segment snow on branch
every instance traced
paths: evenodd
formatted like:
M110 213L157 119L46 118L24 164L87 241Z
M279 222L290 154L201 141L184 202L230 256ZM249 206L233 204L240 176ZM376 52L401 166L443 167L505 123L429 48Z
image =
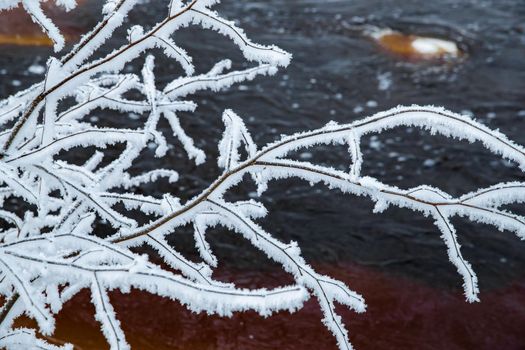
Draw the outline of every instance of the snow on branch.
M277 241L250 218L254 214L248 207L246 212L239 211L235 204L224 202L224 194L250 174L257 182L261 195L267 187L269 182L276 179L299 178L311 183L322 183L331 189L337 189L345 193L368 197L377 204L373 212L381 212L390 206L406 208L434 218L437 230L441 233L448 250L449 257L461 276L467 302L479 301L476 275L469 263L462 256L454 227L449 220L455 216L466 217L473 221L489 224L499 229L514 232L522 239L525 234L525 218L498 208L504 204L524 202L525 182L502 183L455 198L439 189L424 185L408 189L402 189L385 184L374 178L360 176L354 164L350 171L346 172L332 168L287 158L291 152L320 145L345 144L349 147L349 158L360 163L363 156L359 149L359 140L365 134L380 133L387 129L400 126L417 127L458 139L482 142L488 150L516 163L521 169L525 163L525 149L498 133L469 118L440 108L415 106L396 108L350 124L340 125L331 123L320 129L288 136L249 155L244 161L240 161L237 149L241 146L239 130L245 130L244 124L230 111L226 111L223 118L226 128L220 147L219 163L226 171L207 189L186 204L148 225L117 239L116 242L131 246L141 244L147 235L164 236L189 221L193 221L198 228L197 246L203 245L199 242L206 227L220 225L227 227L240 234L274 260L282 264L285 270L295 276L297 284L307 289L318 299L325 316L324 322L336 337L341 349L350 349L351 345L345 328L335 309L335 302L344 304L359 312L365 309L364 299L341 283L316 273L305 263L295 242L287 244ZM208 247L199 247L204 260L208 253ZM200 214L211 210L218 212L213 216ZM224 160L234 159L233 165Z
M98 320L111 349L128 349L129 345L111 301L111 291L137 289L180 301L191 310L228 316L237 311L254 310L265 316L280 310L296 311L311 296L317 300L323 313L323 322L336 338L340 349L352 349L350 338L336 307L339 303L360 313L366 310L364 298L340 281L318 273L305 261L297 242L281 242L258 221L269 214L261 203L253 200L231 202L225 199L227 192L242 181L254 181L261 196L273 180L297 178L348 194L367 197L375 203L374 212L379 213L391 206L407 209L432 218L446 246L449 258L461 277L467 302L478 301L480 292L475 271L463 256L451 218L460 216L512 232L525 239L525 218L501 208L508 204L525 202L525 182L501 183L456 197L436 188L425 185L402 189L361 174L363 136L399 127L416 127L454 139L479 142L491 152L515 163L525 171L525 149L503 135L467 117L434 107L398 107L352 123L339 125L332 122L321 128L284 137L270 144L258 147L240 116L228 109L223 113L224 132L218 145L219 155L217 163L223 172L206 189L187 202L170 193L158 197L141 193L145 186L163 178L176 184L180 174L174 169L158 168L138 174L130 170L140 156L152 151L158 159L166 155L169 144L157 125L165 117L186 155L198 165L206 163L206 154L183 128L178 118L179 112L194 112L198 105L187 97L204 89L217 92L234 84L273 74L290 63L291 55L276 47L253 43L241 29L211 9L216 0L170 1L165 19L148 29L124 23L127 13L137 5L137 0L107 0L103 9L104 18L62 58L50 58L46 76L43 81L0 102L0 203L12 198L24 210L23 216L6 205L0 209L0 293L5 301L0 313L0 346L9 349L31 348L60 349L36 337L35 330L13 328L14 319L23 314L35 319L40 333L49 335L54 332L55 318L64 304L84 288L90 291ZM212 274L219 261L207 239L207 229L220 225L239 235L280 265L295 279L293 285L270 289L245 289L215 280ZM191 26L212 30L230 39L253 66L233 72L231 60L220 60L207 72L195 72L194 60L175 39L173 34L181 27ZM345 145L352 165L347 172L311 162L293 160L291 153L319 145ZM168 58L179 63L185 73L159 88L155 74L155 59L148 51L160 47ZM195 244L202 260L198 262L191 261L171 245L167 236L188 224L193 225ZM92 58L98 50L122 25L130 25L121 46L105 56ZM104 126L91 116L101 110L123 120L118 125L136 125L132 128ZM164 266L150 262L147 255L138 255L132 247L146 244L162 258ZM123 73L124 65L141 56L145 62L140 74ZM34 14L40 3L23 0L23 5ZM66 153L85 153L82 164L73 161ZM15 6L19 1L0 1L0 8ZM108 232L103 234L97 231L99 223L108 223ZM126 123L131 113L140 116L140 122ZM137 211L152 220L146 223L138 219ZM56 1L70 9L75 1Z

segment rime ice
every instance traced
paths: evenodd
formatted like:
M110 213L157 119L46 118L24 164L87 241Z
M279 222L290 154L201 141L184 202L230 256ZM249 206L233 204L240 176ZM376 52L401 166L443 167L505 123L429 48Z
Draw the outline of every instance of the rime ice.
M402 189L360 174L364 156L361 150L363 137L372 134L371 148L382 149L377 134L395 127L416 127L452 138L482 143L488 150L525 169L525 149L469 117L430 106L398 107L349 124L329 123L321 128L283 137L277 141L258 148L241 116L229 109L222 114L224 133L218 144L219 156L216 163L224 172L202 192L186 202L168 194L158 197L136 193L137 188L162 178L174 184L180 176L174 169L159 169L131 175L130 168L140 155L148 151L160 158L172 147L158 128L159 121L166 119L187 156L198 166L206 161L206 155L181 125L178 115L182 112L193 112L199 105L189 97L201 90L219 91L233 85L276 73L278 69L289 64L291 55L277 47L253 43L241 29L211 9L217 1L199 0L188 2L174 0L167 6L165 20L148 29L130 24L123 45L105 56L96 59L92 56L125 22L128 12L139 3L133 0L107 0L103 8L104 19L63 57L48 59L44 80L0 102L0 146L0 204L12 196L32 207L23 216L2 207L0 217L9 224L0 234L0 292L6 301L0 321L0 347L10 349L71 349L70 344L58 348L36 337L34 330L13 328L13 321L23 313L35 319L42 334L51 335L55 327L55 318L65 303L83 289L90 290L96 318L112 350L130 348L107 293L113 290L127 291L134 288L181 302L193 311L228 316L235 312L253 310L265 316L280 310L296 311L308 298L315 297L323 313L323 322L336 338L340 349L352 349L348 333L336 309L338 303L362 313L366 308L364 298L341 282L317 272L305 261L297 242L281 242L256 221L268 215L267 209L257 200L275 179L297 178L348 194L367 197L375 203L374 212L381 213L392 205L432 217L446 245L449 257L462 279L466 299L471 302L479 300L477 275L462 255L451 218L459 216L507 230L525 239L525 218L500 208L507 204L525 202L525 184L521 182L501 183L455 198L437 188L423 185L408 189ZM207 239L207 229L220 225L234 232L282 266L294 279L293 285L270 289L244 289L214 279L212 273L219 261ZM232 71L232 61L221 59L208 72L195 72L194 59L176 42L173 34L181 27L208 28L230 39L251 65L241 70ZM351 167L337 169L312 163L312 148L318 145L344 145L348 150L348 159L340 160ZM193 226L195 243L202 261L192 262L168 243L167 236L188 223ZM155 58L147 53L154 48L161 48L167 58L179 63L185 72L159 90L155 73ZM0 10L20 3L44 27L59 49L64 42L55 27L41 12L39 0L0 0ZM257 194L251 192L249 200L227 201L225 194L241 181L253 181L257 186ZM101 126L105 110L111 110L132 121L136 128L112 128ZM74 148L94 150L83 164L73 164L59 158L60 153ZM169 269L165 269L129 248L145 244L155 249ZM125 64L140 57L146 58L140 74L122 72ZM93 232L97 222L106 222L112 233L103 238ZM143 226L134 219L133 211L138 211L156 218ZM108 150L117 144L124 145L115 158L109 158ZM72 0L56 0L68 10L76 5ZM74 101L67 109L58 107L65 98ZM301 155L299 161L291 159L290 154L296 151ZM133 100L126 97L130 92L141 97ZM374 108L378 102L368 101L367 107ZM358 106L353 112L360 113L363 109Z

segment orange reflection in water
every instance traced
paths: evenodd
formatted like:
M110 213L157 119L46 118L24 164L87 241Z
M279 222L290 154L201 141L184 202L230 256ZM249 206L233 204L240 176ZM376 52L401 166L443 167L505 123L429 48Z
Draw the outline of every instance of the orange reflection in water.
M28 14L20 6L10 10L0 12L0 45L38 46L53 46L53 43L42 30L41 27L33 22ZM74 10L68 13L60 7L58 7L50 1L42 3L44 11L60 29L65 38L69 41L79 38L80 31L72 21L72 14ZM84 0L76 0L79 6L86 2Z
M461 291L451 291L439 289L397 276L387 275L377 270L351 265L341 266L316 266L319 271L340 279L365 296L369 310L362 314L357 314L342 307L338 309L350 331L350 338L357 349L525 349L525 279L501 289L481 292L482 303L470 304L465 302ZM309 300L303 309L293 314L282 312L268 318L263 318L252 312L239 313L230 318L223 318L201 314L193 314L176 302L157 297L134 290L130 294L112 293L112 300L127 337L133 349L149 350L246 349L337 349L333 338L321 323L321 314L315 300ZM67 341L75 344L77 349L86 350L104 349L108 348L93 317L94 309L91 305L89 292L83 292L65 306L59 316L55 339L59 342ZM243 286L255 286L268 279L285 284L290 283L290 277L279 273L264 276L252 273L239 272ZM227 281L234 275L221 274Z
M30 34L22 35L17 34L13 33L14 34L0 34L0 45L8 45L31 46L53 46L53 42L49 38L42 35L35 34L31 35Z
M388 29L377 29L369 33L369 34L382 48L391 53L409 59L430 60L461 57L463 53L458 47L455 42L443 39L407 34L402 33Z

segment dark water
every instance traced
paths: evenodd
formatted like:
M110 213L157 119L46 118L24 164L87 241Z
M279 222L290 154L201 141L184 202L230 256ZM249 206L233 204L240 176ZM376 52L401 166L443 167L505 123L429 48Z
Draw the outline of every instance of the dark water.
M168 190L183 198L190 198L211 182L218 172L215 166L216 145L222 130L220 116L225 108L231 108L244 118L259 145L276 139L279 135L320 127L331 120L345 123L400 104L433 104L473 115L491 128L498 128L519 143L525 144L525 3L521 0L467 1L284 0L225 1L218 7L225 16L239 19L241 25L255 42L276 44L295 55L292 65L273 78L261 78L218 94L202 93L193 98L200 106L196 114L183 115L181 122L196 143L207 151L209 166L194 168L176 146L160 163L186 174L180 182ZM372 204L365 199L358 199L297 181L273 183L263 199L271 213L262 225L281 239L298 241L308 261L338 276L369 299L370 309L375 310L373 302L392 313L372 312L364 322L383 326L355 329L355 314L345 313L345 319L360 349L481 348L524 349L525 339L517 325L525 326L525 297L521 296L525 279L525 243L509 233L463 220L454 220L465 256L472 264L480 280L482 305L471 306L461 303L461 280L446 256L446 249L431 221L405 210L391 209L380 215L371 214ZM525 178L516 167L483 150L481 146L447 140L410 129L401 129L365 140L365 170L367 174L403 188L428 183L456 195L498 182ZM367 26L391 28L403 32L454 40L465 53L462 60L436 61L410 61L387 53L362 33ZM216 230L210 236L225 268L243 270L241 282L248 285L265 285L265 275L271 280L278 268L248 245L226 231ZM232 44L214 33L184 30L176 38L194 56L198 69L204 72L220 58L231 57L240 67L242 60ZM5 96L19 88L10 83L15 78L24 87L41 77L24 71L31 63L43 64L49 52L40 48L5 48L0 57L3 70L1 93ZM229 340L210 340L206 346L188 342L188 349L267 348L306 349L283 336L272 336L275 327L267 323L266 343L230 333ZM345 149L324 147L297 156L347 169L351 161ZM151 24L162 15L164 1L156 1L132 14L132 20ZM158 54L158 79L160 84L171 81L181 70ZM171 238L174 244L190 256L195 256L190 230L176 233ZM76 27L93 22L98 6L93 2L83 8ZM320 332L309 344L317 348L334 348L330 335ZM155 168L160 162L146 155L137 165L137 169ZM247 198L255 188L249 185L234 190L231 198ZM203 320L203 332L219 334L223 328ZM403 294L405 288L418 304L410 306ZM312 317L297 327L308 327L318 321ZM391 318L401 321L393 328L384 325ZM135 61L129 69L138 69L143 61ZM161 192L158 188L144 188L145 192ZM459 317L446 317L456 309Z

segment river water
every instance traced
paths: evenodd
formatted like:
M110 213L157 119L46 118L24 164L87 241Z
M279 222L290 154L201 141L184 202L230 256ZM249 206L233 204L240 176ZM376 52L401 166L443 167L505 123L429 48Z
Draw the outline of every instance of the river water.
M275 44L295 55L291 66L274 77L261 78L220 93L200 93L193 98L201 105L195 114L181 115L184 128L208 154L208 166L194 168L176 146L161 162L161 166L174 168L185 174L179 183L167 188L147 188L143 191L157 193L167 190L184 199L191 198L217 176L215 162L222 126L219 118L224 109L231 108L244 117L259 146L284 134L320 127L331 120L346 123L397 105L432 104L471 115L491 128L498 128L521 145L525 143L525 2L518 0L423 1L335 0L300 0L224 1L218 8L226 17L235 18L255 42ZM372 203L298 181L275 182L262 199L271 213L262 225L282 240L297 240L309 264L343 281L366 297L370 310L362 316L340 309L357 349L525 349L525 244L508 232L458 219L453 220L465 255L479 275L482 302L471 306L463 301L461 279L447 259L445 247L431 221L405 210L389 209L382 214L372 214ZM335 349L335 342L320 323L319 312L314 302L293 316L281 314L265 320L248 313L226 320L200 315L191 315L173 303L141 296L142 303L136 298L114 296L133 342L142 349ZM409 128L396 130L364 139L365 173L402 188L430 183L456 196L500 181L525 179L517 167L485 151L480 145L448 140ZM264 256L229 232L216 230L209 234L222 263L217 277L251 287L279 285L290 280ZM453 40L463 52L460 59L421 60L393 55L365 35L367 27L389 28L405 33ZM3 76L0 91L4 96L41 78L37 72L26 67L43 65L50 51L46 48L7 47L0 55ZM183 30L176 38L194 56L198 70L204 71L220 58L229 57L238 63L243 61L233 45L214 33ZM85 323L94 327L83 313L70 311L60 324L59 333L63 339L76 339L83 349L91 349L98 336L74 336ZM351 164L346 148L323 147L296 156L345 169ZM76 33L95 21L99 2L88 2L65 22ZM131 14L132 20L151 24L162 15L163 1L154 1ZM181 70L158 54L158 83L170 82ZM196 257L189 228L170 237L177 247L191 257ZM253 196L254 186L248 185L234 190L232 199ZM90 312L86 295L73 302L70 310ZM157 166L160 160L143 157L136 169L147 169ZM131 70L140 68L141 60L130 65Z

